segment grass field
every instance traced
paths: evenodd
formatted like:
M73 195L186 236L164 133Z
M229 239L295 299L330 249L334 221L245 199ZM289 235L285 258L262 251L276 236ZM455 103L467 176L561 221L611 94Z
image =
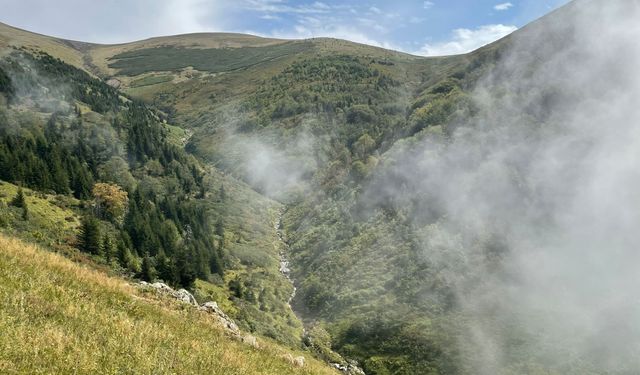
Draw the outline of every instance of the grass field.
M335 374L329 367L306 356L306 366L297 369L282 356L288 354L301 355L259 338L262 348L256 349L230 338L205 314L184 305L141 292L121 279L109 277L99 272L85 268L57 255L4 235L0 235L0 333L0 373L7 374L261 374Z
M23 189L29 212L27 221L22 218L22 209L10 205L11 200L17 195L18 186L0 180L0 227L6 231L18 234L23 238L45 244L49 246L59 246L74 237L79 224L79 219L77 215L71 208L79 204L77 200L67 197L38 193L28 189Z
M160 47L131 51L118 54L110 58L113 62L109 64L110 68L118 69L119 74L133 76L152 71L171 71L191 66L197 70L215 73L242 69L285 56L297 54L312 49L312 44L308 42L290 42L277 45L265 47L224 48L208 49L179 48L171 47Z

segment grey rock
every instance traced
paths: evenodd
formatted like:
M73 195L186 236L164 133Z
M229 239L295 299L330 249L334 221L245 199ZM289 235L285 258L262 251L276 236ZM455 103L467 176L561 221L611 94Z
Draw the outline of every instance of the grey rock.
M240 336L240 332L239 328L234 321L223 312L218 306L216 302L211 301L206 303L199 307L200 310L210 314L217 318L221 325L236 336Z
M247 335L242 338L242 342L253 347L258 349L259 347L259 345L256 337L251 335Z
M184 289L180 289L174 293L174 296L179 300L185 303L187 303L194 306L198 306L198 304L195 298L191 293Z

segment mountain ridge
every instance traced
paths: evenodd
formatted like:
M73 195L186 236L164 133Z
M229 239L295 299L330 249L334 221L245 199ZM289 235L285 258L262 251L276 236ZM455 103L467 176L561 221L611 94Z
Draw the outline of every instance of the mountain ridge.
M424 58L334 39L318 39L249 46L241 34L235 48L195 46L193 41L210 39L210 33L145 40L131 44L88 48L84 54L47 38L42 46L77 60L113 88L92 82L108 96L123 96L105 109L93 90L75 90L70 102L78 108L54 125L66 136L73 134L76 115L85 127L112 131L121 141L136 140L130 149L118 151L134 179L115 182L141 186L144 194L130 190L133 210L158 211L177 227L176 246L192 238L179 213L172 214L171 189L176 189L211 214L212 247L219 250L220 263L191 259L200 266L192 288L197 298L214 299L244 328L305 349L330 363L339 355L359 362L368 374L494 374L631 374L638 362L633 358L634 336L613 337L612 349L602 350L601 335L619 327L588 307L607 300L606 285L616 285L629 294L616 277L603 271L601 285L588 292L575 285L609 265L593 247L621 246L602 233L602 226L619 234L617 217L593 202L601 201L598 188L611 184L585 167L593 163L619 179L611 165L627 165L625 158L601 139L630 148L628 141L602 129L610 122L633 140L634 134L615 112L630 113L625 94L634 88L634 54L616 60L634 36L622 27L609 27L616 20L623 24L638 13L633 2L614 4L599 0L577 0L491 44L464 55ZM148 106L161 144L169 140L208 174L180 167L145 146L143 132L117 116L132 100ZM19 108L46 119L51 101L36 105L32 94L11 89L12 77L22 77L14 64L6 63L7 79L0 74L0 89L6 86L8 123L31 124L34 139L45 125L19 116ZM145 221L128 217L126 230L137 252L138 275L151 279L171 277L164 254L157 251L145 232L135 232ZM6 208L9 223L35 232L36 222L20 219L30 214L13 206ZM282 257L287 258L297 293L291 302L297 317L288 308L292 287L279 271ZM70 209L80 213L100 201L87 191ZM570 259L583 251L598 261L598 268ZM96 183L108 178L100 158L96 160ZM119 224L108 216L99 223L113 233ZM567 311L547 306L546 300L567 303ZM565 297L563 291L585 299L585 305ZM543 268L537 254L557 267ZM32 35L23 35L25 42L40 43ZM194 245L201 257L210 248ZM54 172L46 187L61 179ZM620 157L607 166L608 154ZM31 53L29 48L6 53ZM55 64L47 56L34 57ZM75 71L59 68L74 77Z

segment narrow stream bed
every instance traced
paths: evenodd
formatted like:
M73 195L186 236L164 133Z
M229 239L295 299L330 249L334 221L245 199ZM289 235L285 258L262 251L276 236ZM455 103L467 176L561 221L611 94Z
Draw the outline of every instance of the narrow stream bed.
M294 281L291 276L290 264L287 257L289 246L284 239L282 219L284 213L284 209L279 212L279 213L277 222L275 226L276 234L278 238L282 245L279 253L280 263L280 271L285 277L293 286L293 290L287 302L292 311L296 314L291 305L291 303L296 294L297 289Z

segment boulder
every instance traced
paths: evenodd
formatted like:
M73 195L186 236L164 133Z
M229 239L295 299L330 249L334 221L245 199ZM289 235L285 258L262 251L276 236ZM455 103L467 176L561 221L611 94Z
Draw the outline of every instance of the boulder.
M187 303L194 306L198 306L198 304L195 298L191 293L184 289L180 289L174 293L174 296L179 300L185 303Z
M216 302L211 301L206 303L199 307L200 310L208 313L212 315L217 318L220 323L229 331L236 335L240 334L239 328L232 319L225 314L218 306Z
M291 364L296 367L304 367L305 363L305 359L303 356L293 357L293 355L289 353L281 357Z
M294 358L294 366L302 368L305 364L305 359L303 356L299 356Z
M156 282L151 284L150 285L150 286L159 291L165 292L168 293L174 293L174 291L172 288L165 284L161 282Z
M257 349L259 349L259 345L256 337L251 335L247 335L242 338L242 342L253 347Z
M174 298L185 303L195 306L198 306L197 302L195 298L191 293L184 289L175 290L166 284L161 282L149 283L143 281L138 284L144 288L152 288L159 292L170 295Z

